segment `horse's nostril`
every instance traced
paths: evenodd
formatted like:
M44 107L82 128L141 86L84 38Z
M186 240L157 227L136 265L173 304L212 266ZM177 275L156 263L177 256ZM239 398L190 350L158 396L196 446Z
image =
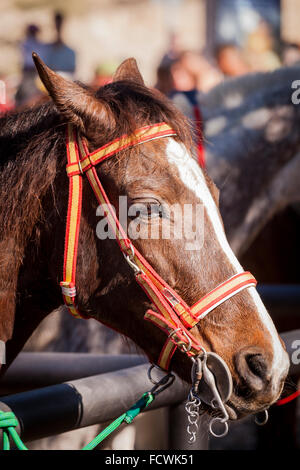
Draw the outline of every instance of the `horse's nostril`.
M266 362L264 358L261 354L248 354L246 357L246 361L250 371L255 375L263 380L265 380L267 376L267 366Z
M264 389L268 385L269 377L269 371L268 364L267 360L261 351L256 348L241 351L237 354L236 359L236 364L237 370L241 378L243 383L252 391L258 392Z

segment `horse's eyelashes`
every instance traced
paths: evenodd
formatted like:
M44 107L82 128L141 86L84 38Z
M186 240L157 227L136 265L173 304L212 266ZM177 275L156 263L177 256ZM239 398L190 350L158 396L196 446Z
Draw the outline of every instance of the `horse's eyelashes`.
M128 215L131 219L139 218L144 219L151 219L159 217L162 218L163 216L163 208L158 202L154 201L142 202L143 201L132 204L129 208Z

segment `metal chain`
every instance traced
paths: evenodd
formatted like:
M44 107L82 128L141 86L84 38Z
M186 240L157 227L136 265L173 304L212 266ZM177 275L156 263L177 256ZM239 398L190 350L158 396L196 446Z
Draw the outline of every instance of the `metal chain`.
M198 397L193 394L193 390L191 389L188 397L188 401L186 402L185 409L187 413L188 423L187 428L187 432L190 437L188 442L191 444L195 443L195 442L197 438L198 427L199 415L199 409L201 405L201 401L199 397Z

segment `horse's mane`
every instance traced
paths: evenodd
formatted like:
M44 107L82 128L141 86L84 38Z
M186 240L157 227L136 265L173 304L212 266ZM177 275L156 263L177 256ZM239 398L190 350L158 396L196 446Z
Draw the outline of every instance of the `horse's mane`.
M65 171L64 167L66 162L65 141L65 123L53 103L48 103L17 113L10 113L0 119L0 199L2 206L0 218L1 239L13 239L15 244L20 245L31 235L34 226L41 216L42 199L50 189L50 195L58 171ZM107 103L114 114L118 126L104 135L105 143L121 135L130 133L142 125L164 121L170 124L177 132L179 137L188 146L190 142L190 130L187 122L171 103L160 94L132 81L119 81L100 88L94 96Z
M2 167L10 160L14 160L21 151L26 148L26 147L35 136L40 134L51 127L60 120L57 112L52 104L49 101L47 104L26 109L20 112L12 111L0 117L0 167Z

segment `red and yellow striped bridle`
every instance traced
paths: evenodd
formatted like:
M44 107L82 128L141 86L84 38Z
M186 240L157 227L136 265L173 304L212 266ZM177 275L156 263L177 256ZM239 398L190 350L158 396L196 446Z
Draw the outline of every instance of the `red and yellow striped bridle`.
M68 125L67 132L67 172L69 179L69 194L64 256L63 279L61 285L64 301L71 314L78 318L90 318L78 310L76 299L77 293L75 283L78 241L81 215L82 189L82 178L85 173L99 203L103 206L105 215L114 231L120 249L128 263L134 271L135 278L155 307L157 311L148 310L143 318L153 323L166 333L167 338L156 364L163 369L168 370L171 359L177 347L191 357L199 355L203 349L201 345L190 331L194 326L212 310L235 294L248 287L256 286L256 279L248 272L243 272L232 277L207 294L190 308L184 301L157 273L134 246L124 231L112 207L96 172L96 165L113 156L122 150L159 138L176 136L176 132L165 122L139 128L133 135L125 135L89 154L86 143L77 131L72 125Z

